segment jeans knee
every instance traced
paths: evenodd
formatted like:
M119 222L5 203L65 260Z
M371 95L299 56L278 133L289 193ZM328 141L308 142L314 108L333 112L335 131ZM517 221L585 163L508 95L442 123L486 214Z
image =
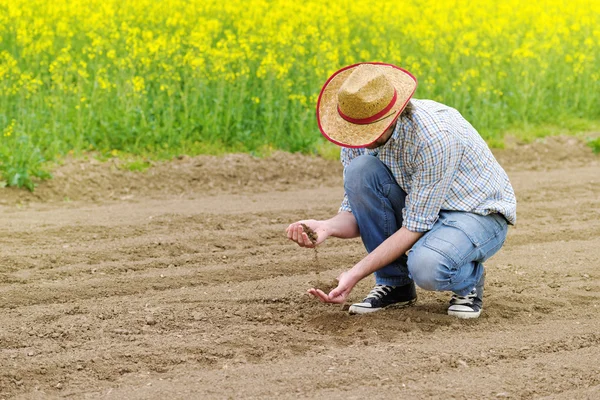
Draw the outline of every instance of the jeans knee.
M377 173L378 168L382 165L381 161L375 157L370 155L362 155L353 159L347 167L345 171L344 186L347 192L358 192L365 189L366 187L370 187L373 180Z
M447 266L444 261L444 257L432 250L422 246L410 252L407 264L410 276L414 281L416 285L425 290L435 291L446 290L449 282L449 275L443 272L448 270Z

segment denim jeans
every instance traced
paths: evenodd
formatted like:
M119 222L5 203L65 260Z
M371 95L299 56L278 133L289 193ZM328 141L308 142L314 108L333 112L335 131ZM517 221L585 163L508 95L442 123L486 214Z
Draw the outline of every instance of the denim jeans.
M463 296L470 292L478 283L484 272L483 262L496 253L502 246L506 237L508 225L506 219L500 214L492 214L485 216L467 212L442 210L432 229L424 234L413 246L407 256L403 255L393 262L375 272L376 283L395 286L404 285L414 281L422 289L436 291L451 291ZM404 207L406 194L397 183L389 169L375 156L363 155L354 159L346 168L344 186L353 214L357 221L362 240L368 252L373 251L386 239L402 227L402 211Z

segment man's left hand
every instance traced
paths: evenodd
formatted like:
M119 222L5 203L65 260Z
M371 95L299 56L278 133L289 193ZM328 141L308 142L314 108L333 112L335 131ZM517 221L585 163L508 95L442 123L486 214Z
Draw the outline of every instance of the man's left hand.
M320 301L324 303L328 303L341 304L345 302L350 293L357 282L357 280L352 277L349 271L346 271L338 276L338 286L334 289L328 294L324 293L322 290L315 288L308 289L308 293L314 296Z

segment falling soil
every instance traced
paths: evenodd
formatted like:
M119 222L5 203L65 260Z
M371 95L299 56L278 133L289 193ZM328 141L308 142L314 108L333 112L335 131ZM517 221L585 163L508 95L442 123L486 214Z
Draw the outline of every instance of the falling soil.
M483 314L478 320L460 321L446 315L449 293L419 290L415 306L351 317L337 305L322 304L305 292L313 285L328 289L326 284L366 255L360 240L330 238L319 246L320 276L306 260L308 252L288 240L284 228L302 218L326 219L335 214L343 196L340 162L280 153L264 161L243 155L188 158L154 166L144 173L133 174L103 163L69 160L33 193L0 188L0 399L143 399L304 398L359 399L382 393L391 398L424 399L600 399L600 174L600 160L584 144L571 138L550 139L494 153L510 176L518 197L518 225L510 228L506 244L500 252L486 262L487 275ZM348 301L360 301L374 284L371 276L358 283Z
M301 223L303 230L307 235L309 239L313 244L314 245L318 239L318 234L304 223ZM320 270L320 266L318 256L318 251L317 246L313 247L314 255L314 262L315 272L318 274ZM336 284L334 287L338 286Z
M338 286L338 279L333 279L328 281L318 280L309 281L310 287L322 290L324 293L328 294L334 289ZM318 239L317 233L305 224L303 222L301 225L304 231L307 235L314 245ZM318 276L320 270L320 266L318 256L318 250L316 246L312 249L314 249L314 258L315 272Z

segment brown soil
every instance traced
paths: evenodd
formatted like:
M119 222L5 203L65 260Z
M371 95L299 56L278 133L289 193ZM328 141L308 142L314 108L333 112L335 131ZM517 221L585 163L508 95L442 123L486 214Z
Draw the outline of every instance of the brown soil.
M314 231L309 227L306 224L302 223L301 225L303 229L303 230L307 235L309 239L313 244L318 240L318 236L316 232Z
M329 280L313 280L309 282L310 287L313 288L321 289L324 293L328 293L332 290L337 287L338 283L337 279L333 279Z
M318 239L318 234L305 224L303 222L301 225L304 231L307 235L309 239L312 243L314 245ZM313 246L315 272L318 274L320 270L320 264L318 256L318 248ZM325 285L321 282L320 281L318 285L314 283L314 287L318 288L325 287L329 287L332 285L329 283ZM333 288L337 286L338 285L334 285ZM321 289L324 290L326 289Z
M336 168L331 170L332 162L317 158L312 158L308 164L304 155L276 152L269 158L259 159L246 154L232 154L221 157L209 156L191 157L181 157L170 162L157 163L152 167L142 173L127 170L123 162L116 159L106 162L101 162L93 158L77 159L68 160L53 172L53 179L40 184L33 193L13 188L5 188L0 195L0 204L8 205L35 202L62 202L83 201L102 204L108 200L130 201L171 198L194 199L204 196L209 196L234 194L243 195L259 193L274 192L332 186L342 182L342 178L338 171L338 163L334 163Z
M0 312L0 399L96 398L123 399L259 398L365 398L380 394L394 398L591 399L600 397L600 162L583 143L566 138L555 138L495 153L510 174L519 199L519 225L511 229L506 247L488 262L485 307L482 317L474 321L455 320L445 314L449 294L421 291L416 306L354 317L334 306L322 304L305 294L313 282L328 282L365 255L360 241L331 239L320 246L321 272L317 275L310 260L313 251L293 245L283 233L288 223L305 218L326 218L336 212L342 195L339 163L281 153L263 161L243 155L188 158L156 165L144 173L125 172L112 163L71 160L56 171L54 180L41 185L35 193L1 189ZM360 300L374 283L367 278L353 291L351 300Z

